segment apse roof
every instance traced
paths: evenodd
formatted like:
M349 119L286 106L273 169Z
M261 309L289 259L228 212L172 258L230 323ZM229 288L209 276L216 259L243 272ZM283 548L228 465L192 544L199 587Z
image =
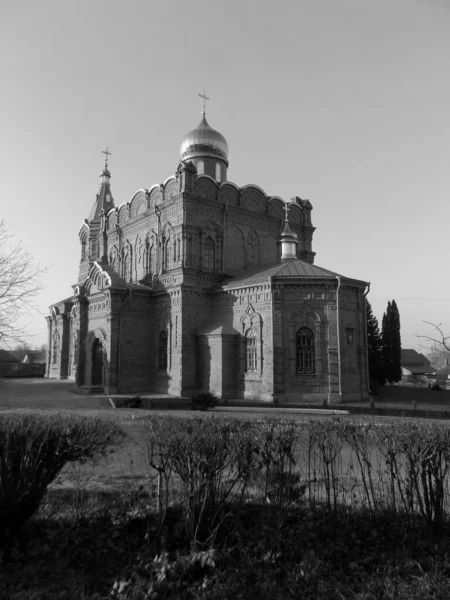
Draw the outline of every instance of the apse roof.
M271 278L323 278L336 279L336 277L343 277L347 280L350 279L332 271L309 263L298 259L294 259L284 262L271 265L259 266L234 274L226 284L227 286L237 286L250 285L255 283L264 282ZM353 279L352 281L363 283L367 283L359 280Z

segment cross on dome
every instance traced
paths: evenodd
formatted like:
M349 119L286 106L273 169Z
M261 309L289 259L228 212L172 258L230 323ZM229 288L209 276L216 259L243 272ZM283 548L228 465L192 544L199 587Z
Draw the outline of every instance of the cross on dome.
M105 154L105 167L109 166L108 165L108 155L112 155L111 154L108 150L108 147L105 148L107 149L101 152L104 154Z
M289 208L292 203L293 202L284 202L285 220L285 222L288 222L288 214Z
M206 100L210 100L210 98L206 96L205 89L203 89L203 94L198 94L199 97L203 98L203 110L202 114L205 115L206 113Z

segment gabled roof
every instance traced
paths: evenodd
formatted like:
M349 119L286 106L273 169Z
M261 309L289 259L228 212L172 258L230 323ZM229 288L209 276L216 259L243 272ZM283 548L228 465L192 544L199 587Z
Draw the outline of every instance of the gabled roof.
M366 282L359 280L351 279L329 270L309 263L300 259L292 259L287 261L274 263L276 264L259 266L239 272L232 276L225 284L226 286L245 285L249 285L267 281L271 278L317 278L336 279L336 277L341 277L348 281L366 285Z
M22 362L26 355L27 351L28 350L22 349L13 349L15 350L10 350L9 352L17 361Z
M12 352L2 349L0 349L0 363L15 363L20 361L12 354Z
M412 349L401 349L401 365L403 370L412 374L417 374L434 373L435 369L432 366L429 360L422 354Z
M401 349L401 362L402 366L414 365L418 366L420 365L424 365L428 367L432 367L430 361L422 354L412 349Z
M22 362L31 363L45 363L46 361L46 355L45 351L39 350L29 350L31 351L27 351L25 356Z

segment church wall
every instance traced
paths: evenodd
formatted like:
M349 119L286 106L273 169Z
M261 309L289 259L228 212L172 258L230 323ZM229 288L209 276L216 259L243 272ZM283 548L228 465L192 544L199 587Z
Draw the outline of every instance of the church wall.
M214 296L214 311L212 321L220 322L226 330L237 332L228 339L224 339L222 350L222 365L223 381L228 383L223 389L224 397L238 399L272 401L273 387L272 369L273 365L272 336L271 293L268 285L264 284L239 289L225 288ZM246 355L246 335L252 329L256 335L256 368L250 371L247 364Z
M187 288L182 290L180 298L180 317L181 321L180 334L181 338L179 347L180 359L180 382L182 395L190 395L194 390L202 388L202 384L206 377L205 372L202 368L201 361L199 356L200 350L198 338L198 333L204 325L213 321L213 317L211 297L207 293L207 291L197 288Z
M338 393L338 358L335 301L335 292L337 283L317 283L304 282L295 284L275 284L274 293L274 316L275 328L274 341L275 363L275 397L277 402L303 402L320 403L333 401ZM304 327L314 335L314 366L313 373L302 373L298 371L296 339L297 332Z
M67 379L68 372L69 354L70 324L69 316L68 312L62 312L58 309L53 309L49 322L50 336L49 334L50 346L48 353L48 357L49 363L47 367L47 376L51 378L63 379Z
M121 336L121 349L119 379L119 388L121 392L147 390L151 386L152 380L151 374L155 372L155 367L154 336L154 325L151 320L150 316L142 311L126 311L123 317Z
M354 399L368 398L368 393L366 347L365 320L364 293L363 289L350 286L343 286L341 294L340 312L341 316L340 320L341 324L341 382L343 397L349 400Z
M232 399L236 398L236 381L237 383L236 371L238 364L238 336L234 334L228 334L217 333L208 335L198 335L198 349L197 353L198 361L198 385L199 389L212 391L218 398L225 399Z
M97 339L102 343L103 351L104 378L103 385L97 383L97 387L104 387L105 393L114 393L116 389L116 374L117 364L113 356L115 337L112 332L116 326L115 316L120 299L113 297L110 292L98 292L90 296L83 298L83 305L80 311L79 354L78 358L77 381L78 385L89 386L94 385L93 378L93 359L92 355L94 344Z
M307 283L275 285L274 294L274 346L275 364L274 377L275 391L274 396L278 402L304 402L321 403L338 402L367 398L367 380L365 366L365 337L362 287L342 288L339 293L339 307L336 299L337 281L332 283L315 284ZM296 340L296 331L305 327L314 333L315 370L312 374L297 373Z

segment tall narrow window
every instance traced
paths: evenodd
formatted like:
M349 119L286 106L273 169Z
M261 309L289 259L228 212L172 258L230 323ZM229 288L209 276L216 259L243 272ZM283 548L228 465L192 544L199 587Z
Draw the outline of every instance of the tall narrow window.
M170 238L165 241L164 248L164 261L163 270L166 271L170 269L171 265L171 247Z
M216 181L220 183L222 178L221 175L221 167L220 163L216 163L215 168L215 175Z
M204 242L203 251L203 269L206 271L214 272L215 254L215 243L211 237L207 237Z
M298 374L314 374L315 370L314 333L308 328L300 328L296 334L296 369Z
M197 173L200 175L204 174L204 162L200 160L200 161L197 162Z
M159 337L159 370L167 371L168 362L168 335L166 330L161 330Z
M86 256L86 248L87 242L86 237L81 240L81 259L82 261L85 260Z
M246 372L253 372L257 371L257 334L255 329L252 328L247 331L245 340L246 348Z

